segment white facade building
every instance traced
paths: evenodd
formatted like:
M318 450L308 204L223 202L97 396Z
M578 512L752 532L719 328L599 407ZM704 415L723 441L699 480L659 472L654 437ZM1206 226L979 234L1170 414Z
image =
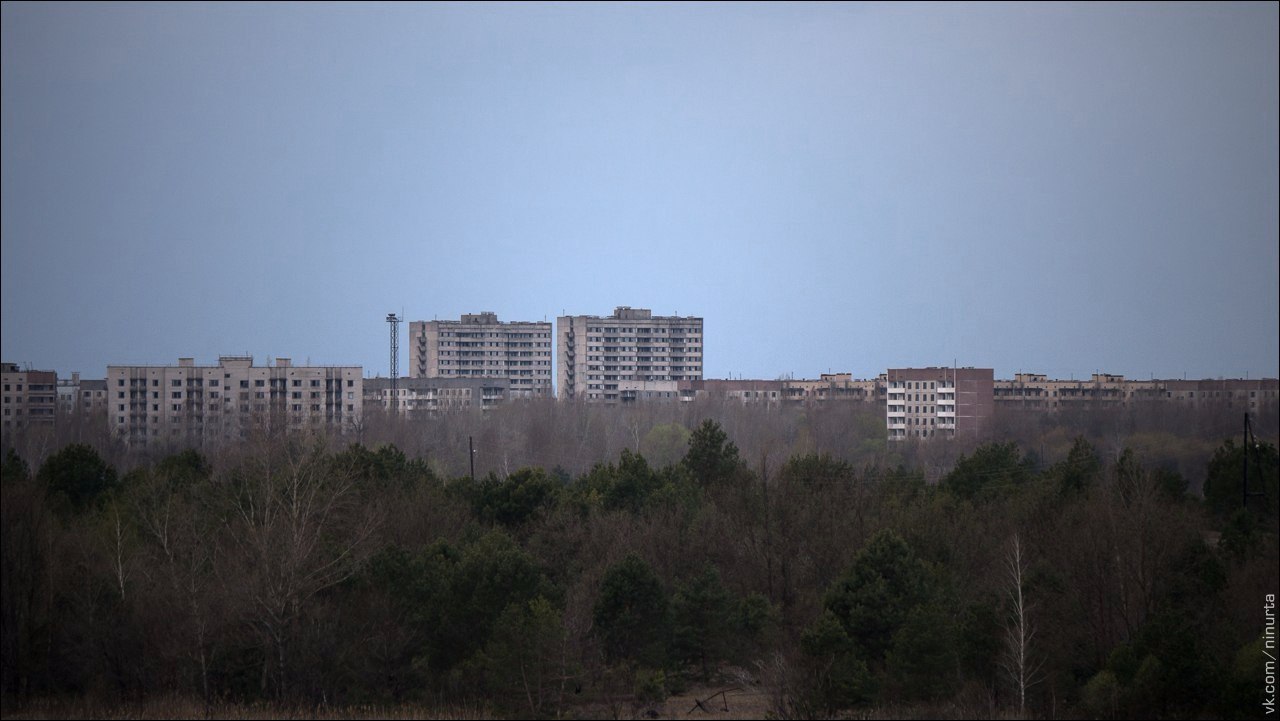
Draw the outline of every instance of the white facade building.
M293 366L288 358L278 358L272 367L253 366L251 356L223 356L217 366L196 366L192 358L180 358L178 366L108 366L106 384L107 419L112 432L134 445L181 442L211 445L244 438L253 427L294 430L312 429L348 432L360 425L363 408L363 382L361 366Z
M636 394L660 388L662 392L675 392L678 386L668 384L702 379L703 357L703 319L699 317L653 316L650 310L621 306L610 316L562 316L557 320L558 351L558 396L564 400L584 400L592 402L617 403L628 400Z
M410 378L497 378L508 380L509 397L550 397L552 393L552 335L550 322L500 322L494 312L462 315L459 321L415 321L410 323Z

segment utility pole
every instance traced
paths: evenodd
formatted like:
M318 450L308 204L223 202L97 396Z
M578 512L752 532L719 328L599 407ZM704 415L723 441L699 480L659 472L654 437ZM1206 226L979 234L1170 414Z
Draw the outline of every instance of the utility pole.
M475 451L473 445L473 437L469 436L469 446L470 468L470 476L473 483L475 479L474 466Z
M1266 496L1265 488L1261 491L1249 492L1248 485L1249 446L1256 445L1256 439L1252 433L1250 421L1248 412L1245 413L1244 437L1244 458L1242 478L1242 505L1247 510L1248 497L1253 496Z

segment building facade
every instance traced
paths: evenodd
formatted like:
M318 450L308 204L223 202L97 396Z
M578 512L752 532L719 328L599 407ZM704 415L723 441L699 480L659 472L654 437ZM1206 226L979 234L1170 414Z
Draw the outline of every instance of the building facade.
M57 404L59 413L66 415L89 415L106 409L106 379L82 379L79 372L73 372L71 378L57 379Z
M930 367L889 369L886 374L886 424L889 439L898 441L915 438L978 436L988 427L994 409L993 390L994 382L992 369Z
M14 363L3 363L0 367L0 375L3 391L3 427L5 433L33 427L54 427L57 405L57 376L55 371L46 371L23 369Z
M997 406L1003 408L1054 412L1060 410L1112 408L1147 402L1170 402L1179 404L1201 406L1213 404L1255 412L1274 407L1280 397L1280 381L1273 379L1132 380L1116 374L1096 373L1088 380L1051 379L1042 374L1018 373L1013 379L996 381L994 385L994 399Z
M462 315L459 321L415 321L410 323L410 378L486 378L507 379L510 397L552 397L552 328L550 322L500 322L494 312Z
M381 412L394 412L405 418L423 418L449 412L471 410L486 410L507 400L510 392L509 380L505 378L400 378L393 393L389 378L367 378L364 382L364 399L366 416L375 409Z
M251 356L222 356L217 366L196 366L192 358L180 358L177 366L107 366L107 421L112 432L133 445L180 443L212 445L245 438L251 429L294 430L310 429L347 432L359 427L363 410L363 382L361 366L293 366L288 358L277 358L273 366L253 366Z
M675 392L679 387L665 384L701 380L703 360L703 319L699 317L653 316L650 310L620 306L609 316L562 316L557 319L558 395L561 400L582 400L592 402L617 403L640 398L642 394Z

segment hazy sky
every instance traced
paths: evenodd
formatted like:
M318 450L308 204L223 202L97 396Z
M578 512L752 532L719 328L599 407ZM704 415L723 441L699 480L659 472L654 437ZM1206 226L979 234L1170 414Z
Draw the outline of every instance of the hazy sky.
M617 304L705 317L705 377L812 377L832 369L868 378L890 366L952 364L1080 377L1099 370L1139 377L1276 376L1280 371L1280 175L1277 4L516 4L5 4L2 19L2 342L3 360L102 378L107 364L215 362L219 353L293 357L295 363L361 364L368 375L388 373L388 311L416 321L493 310L504 320L551 320L563 313L608 315Z

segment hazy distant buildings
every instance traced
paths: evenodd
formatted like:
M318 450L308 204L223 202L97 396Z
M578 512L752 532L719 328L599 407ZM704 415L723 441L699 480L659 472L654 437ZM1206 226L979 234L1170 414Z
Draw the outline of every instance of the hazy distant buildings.
M561 400L584 400L593 402L616 403L675 396L658 396L653 394L677 393L679 381L701 380L703 356L703 319L699 317L653 316L650 310L621 306L610 316L562 316L557 319L558 395Z
M35 426L54 426L57 404L57 377L54 371L25 370L13 363L3 363L0 367L0 374L3 391L3 428L6 433Z
M366 417L374 410L393 412L402 417L413 419L432 416L444 412L471 410L486 410L507 400L511 385L507 378L466 377L462 378L400 378L393 393L389 378L366 378L364 382L364 400Z
M1275 405L1280 397L1280 381L1269 379L1132 380L1116 374L1094 373L1089 380L1051 379L1042 374L1019 373L1011 380L1000 380L994 382L994 401L998 407L1052 412L1073 409L1095 409L1126 406L1144 402L1174 402L1193 405L1220 404L1224 407L1255 411Z
M513 397L550 397L552 393L552 328L550 322L500 322L494 312L462 315L459 321L416 321L410 323L410 376L414 378L498 378L508 380L508 393Z
M106 381L102 379L82 379L79 372L73 372L70 378L61 378L57 380L57 405L59 413L66 415L90 415L104 410L106 406Z
M886 376L886 422L889 439L977 436L986 430L993 412L993 369L929 367L917 368L888 369Z
M830 401L845 402L873 402L883 400L881 379L863 380L853 379L851 373L826 373L815 379L798 379L788 378L772 380L748 379L707 379L678 382L680 401L689 402L705 399L736 400L746 404L816 404Z
M196 446L242 439L254 427L282 430L316 429L343 432L352 430L360 424L363 408L362 367L293 366L288 358L278 358L272 367L253 366L250 356L222 356L217 366L196 366L192 358L180 358L178 366L107 366L107 421L112 432L133 445L164 444L182 442Z

